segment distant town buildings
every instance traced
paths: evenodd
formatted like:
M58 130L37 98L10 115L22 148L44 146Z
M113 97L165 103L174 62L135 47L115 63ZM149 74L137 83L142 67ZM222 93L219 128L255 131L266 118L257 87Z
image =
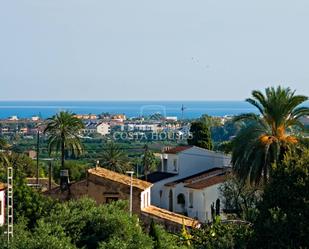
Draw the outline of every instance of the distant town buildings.
M165 117L165 120L168 121L177 122L178 120L179 119L175 116L169 116Z
M31 120L34 121L39 121L40 119L40 117L38 116L32 116Z
M11 121L15 121L19 120L17 116L12 116L7 119Z
M111 118L112 121L124 122L126 120L126 116L123 114L115 114L117 115L112 115Z
M74 116L79 119L84 120L96 120L98 118L96 114L75 114Z

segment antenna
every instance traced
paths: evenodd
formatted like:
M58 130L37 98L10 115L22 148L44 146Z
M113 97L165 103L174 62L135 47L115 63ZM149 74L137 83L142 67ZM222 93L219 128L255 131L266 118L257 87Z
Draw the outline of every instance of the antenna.
M11 238L13 237L13 169L11 166L7 168L7 215L8 219L7 230L7 234L8 244Z
M181 111L182 113L182 121L184 117L184 112L186 108L182 103Z

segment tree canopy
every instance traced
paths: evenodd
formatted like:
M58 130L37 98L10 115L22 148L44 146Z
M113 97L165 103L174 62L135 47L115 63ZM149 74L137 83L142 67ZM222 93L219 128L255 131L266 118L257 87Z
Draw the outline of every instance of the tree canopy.
M191 123L190 132L192 136L188 140L188 144L190 145L194 145L203 148L207 149L212 150L213 146L211 136L210 128L205 121L196 121Z
M84 125L81 120L77 118L71 113L66 111L63 111L46 120L47 122L44 132L48 135L48 150L50 154L54 151L61 151L61 163L63 170L64 168L65 153L68 152L77 155L81 154L83 151L83 147L80 140L79 136L81 129L83 129Z
M245 100L256 107L260 115L257 115L252 113L240 115L234 119L235 122L245 120L250 123L247 127L243 128L237 135L233 142L232 159L233 168L238 175L243 179L249 178L251 182L259 183L262 177L266 184L271 168L271 164L283 158L284 154L288 147L293 146L299 142L299 139L291 133L290 128L293 127L303 128L303 124L299 120L299 118L309 114L309 108L300 105L309 98L302 95L297 95L289 88L283 88L279 86L278 88L271 87L265 89L265 94L256 90L252 92L252 97Z

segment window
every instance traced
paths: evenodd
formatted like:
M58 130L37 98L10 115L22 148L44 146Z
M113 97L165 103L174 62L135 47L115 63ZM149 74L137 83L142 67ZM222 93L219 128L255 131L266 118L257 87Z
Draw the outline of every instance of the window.
M193 192L189 192L189 208L193 208Z
M2 201L0 201L0 215L2 215Z
M112 203L110 202L118 201L118 197L106 197L106 203Z
M174 159L173 161L174 171L177 171L177 159Z
M180 193L177 197L177 204L180 204L181 206L185 206L185 198L184 194Z
M167 170L168 160L167 159L163 159L163 172L167 172Z

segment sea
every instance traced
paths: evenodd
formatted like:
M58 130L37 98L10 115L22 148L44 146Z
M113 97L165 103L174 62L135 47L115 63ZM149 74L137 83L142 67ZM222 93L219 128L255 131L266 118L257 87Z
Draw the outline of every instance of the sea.
M0 118L3 119L13 116L17 116L19 118L29 118L33 116L39 116L42 118L48 118L60 111L68 111L79 114L99 114L103 113L118 114L124 114L128 117L136 117L147 116L158 113L167 117L174 117L188 119L197 118L204 114L215 116L224 116L237 115L243 113L254 112L258 111L251 105L244 101L0 101ZM309 107L309 101L304 104Z

